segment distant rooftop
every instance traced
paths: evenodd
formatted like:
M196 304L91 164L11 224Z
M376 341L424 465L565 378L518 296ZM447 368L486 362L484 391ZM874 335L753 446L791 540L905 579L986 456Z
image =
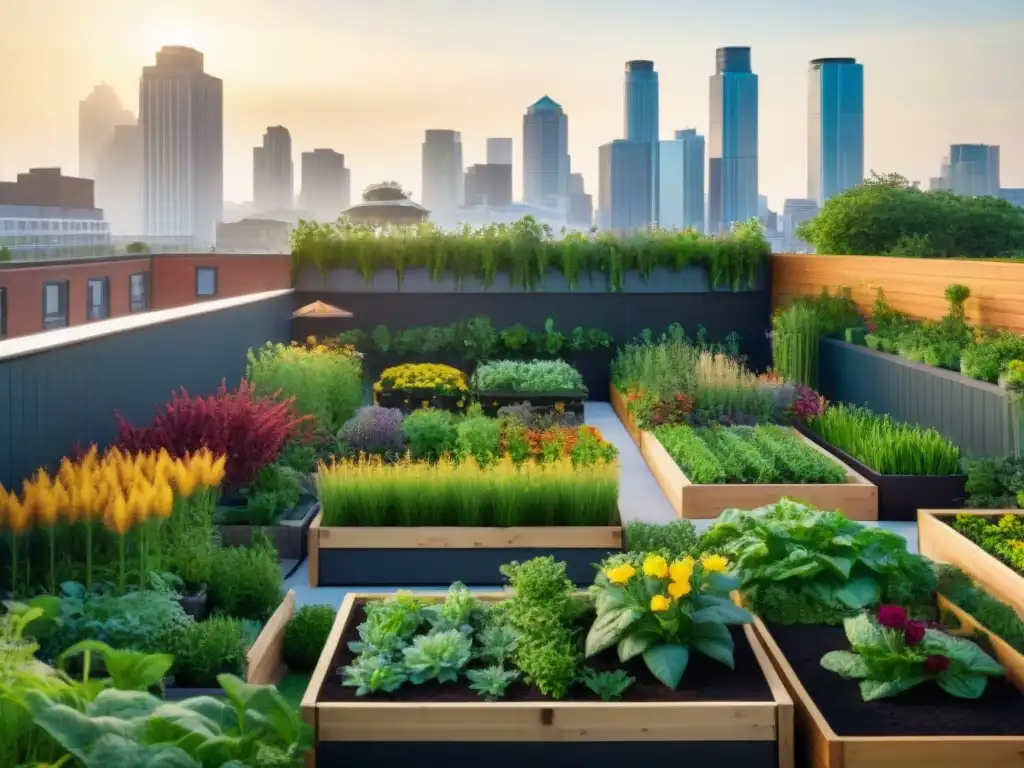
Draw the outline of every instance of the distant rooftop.
M547 111L560 110L562 109L561 105L556 102L548 96L545 95L530 107L530 111Z

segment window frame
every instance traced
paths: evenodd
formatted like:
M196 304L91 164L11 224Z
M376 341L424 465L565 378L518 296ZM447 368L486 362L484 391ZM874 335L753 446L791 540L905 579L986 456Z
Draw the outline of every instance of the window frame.
M110 280L108 276L88 278L86 282L86 322L94 322L104 320L110 318ZM98 317L93 317L92 312L94 305L92 301L93 297L92 287L94 283L99 283L102 287L102 294L100 306L102 315Z
M218 268L215 266L195 266L195 297L198 299L209 299L216 298L218 294ZM200 275L204 272L208 272L212 273L213 283L213 288L212 293L200 293Z
M129 312L134 313L148 311L150 307L150 271L141 271L143 272L133 273L129 276ZM135 299L133 287L133 282L137 277L142 279L142 291L141 306L138 305Z
M8 311L7 294L7 286L0 286L0 340L7 338L7 315Z
M69 327L69 280L53 280L44 282L42 288L42 321L44 330L52 330ZM47 289L51 286L58 287L58 299L59 309L57 314L51 316L47 312Z

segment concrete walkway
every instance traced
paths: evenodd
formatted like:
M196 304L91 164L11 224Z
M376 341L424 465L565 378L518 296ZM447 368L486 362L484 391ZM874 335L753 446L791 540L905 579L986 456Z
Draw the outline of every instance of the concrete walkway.
M623 523L635 520L662 523L676 520L675 512L634 444L619 421L609 403L589 403L585 404L585 421L599 429L604 437L619 449L620 474L619 506ZM331 587L311 588L308 584L308 563L304 562L285 583L285 589L295 589L298 605L322 603L338 605L348 592L394 593L397 589L376 587ZM917 552L917 538L916 523L910 522L865 523L880 526L898 533L907 539L910 550ZM706 530L712 520L694 520L694 524L699 533ZM501 589L499 584L485 585L468 585L472 588L490 590ZM417 588L417 591L434 592L446 592L445 588Z

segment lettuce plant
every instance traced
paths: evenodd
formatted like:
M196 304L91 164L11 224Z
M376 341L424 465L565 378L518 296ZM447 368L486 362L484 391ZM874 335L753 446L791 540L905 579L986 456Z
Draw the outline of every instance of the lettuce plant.
M456 629L451 629L418 636L413 639L412 645L403 650L405 666L411 682L418 685L435 679L442 683L457 681L461 671L471 659L472 640L468 635Z
M909 552L902 536L877 528L868 528L833 512L823 512L786 499L777 504L749 511L727 509L701 539L700 549L720 552L733 560L743 597L753 611L767 620L784 624L819 623L836 624L861 610L886 602L931 603L936 582L935 575L926 560Z
M383 692L393 692L399 688L407 681L408 677L402 665L392 661L385 655L370 653L364 653L357 657L352 664L339 670L343 679L342 684L347 687L355 687L357 696L364 696L370 693Z
M661 555L647 555L640 571L628 563L607 567L599 573L591 590L596 599L597 615L587 635L585 650L588 659L614 646L622 664L640 655L652 674L669 688L676 690L687 667L691 652L699 652L731 668L734 664L734 642L728 626L752 622L751 614L730 602L729 593L739 586L739 581L727 574L728 560L718 555L707 555L698 561L688 557L670 564Z
M909 619L905 611L897 606L886 605L880 608L876 620L865 613L845 620L844 629L853 650L828 652L820 661L823 667L846 678L858 680L863 701L871 701L894 696L931 680L950 695L960 698L977 699L983 695L989 677L1001 677L1004 673L1004 668L970 639L954 636Z
M468 670L466 674L470 682L470 688L478 693L487 701L496 701L503 698L509 685L520 677L520 673L516 670L507 670L500 665L481 669Z

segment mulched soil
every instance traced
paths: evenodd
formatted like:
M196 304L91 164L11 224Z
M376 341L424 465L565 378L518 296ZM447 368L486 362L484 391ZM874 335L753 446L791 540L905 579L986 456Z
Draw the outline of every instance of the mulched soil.
M769 625L770 633L810 696L834 731L840 736L1024 736L1024 695L1004 678L990 679L982 698L974 700L959 699L946 693L934 683L925 684L892 698L871 702L863 702L857 681L848 680L820 666L820 658L830 651L850 649L842 627Z
M735 644L735 670L730 670L723 665L700 654L693 654L679 688L673 692L652 676L640 657L622 666L618 660L613 649L587 661L587 665L597 671L611 671L623 667L636 681L626 692L622 701L633 702L677 701L729 701L752 702L772 701L772 694L742 629L732 627ZM330 672L321 688L317 701L344 702L356 701L431 702L484 702L463 677L456 683L443 684L432 682L421 685L407 684L392 694L380 693L357 698L354 688L341 686L340 670L354 659L355 655L348 648L348 643L359 638L355 630L365 617L364 601L357 601L339 647L335 652ZM551 701L532 687L518 681L509 687L505 702ZM601 701L586 685L577 684L571 689L568 701ZM581 641L585 634L585 627L581 627Z

